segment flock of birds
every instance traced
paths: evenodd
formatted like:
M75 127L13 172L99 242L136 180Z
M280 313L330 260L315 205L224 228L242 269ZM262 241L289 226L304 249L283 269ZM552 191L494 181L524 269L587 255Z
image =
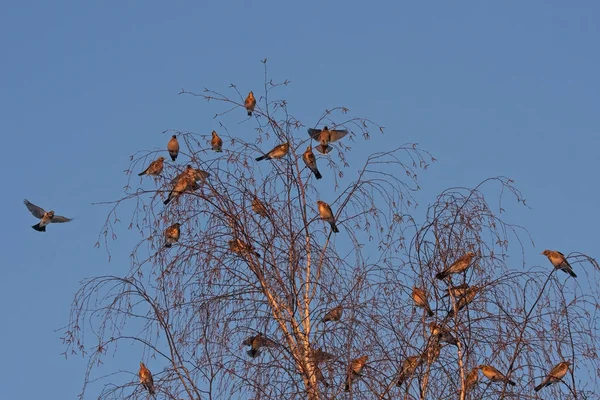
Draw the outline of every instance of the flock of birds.
M400 386L413 375L419 365L425 360L437 359L440 353L440 342L458 346L458 340L449 329L430 321L429 326L433 345L424 354L407 357L403 362L396 384ZM197 190L200 186L198 182L206 180L211 174L188 165L186 169L171 181L172 188L163 204L166 205L186 192ZM452 296L454 305L446 317L449 318L472 302L480 289L476 286L470 287L465 283L457 286L449 287L447 296ZM308 129L309 136L320 143L315 148L320 154L328 154L332 149L330 143L347 136L348 130L330 129L326 126L322 129ZM31 228L44 233L49 223L65 223L73 220L57 214L52 210L48 211L24 199L25 207L40 221ZM492 382L504 382L513 386L517 384L491 365L480 365L470 370L465 381L468 390L478 383L479 370ZM475 254L469 251L435 276L441 281L454 274L462 273L468 269ZM246 353L253 358L261 355L260 348L279 346L275 342L260 333L244 340L242 344L251 347ZM560 381L569 370L570 361L562 361L551 369L543 381L533 389L537 392L544 387ZM351 361L348 370L344 391L349 391L353 381L361 376L369 358L366 354ZM554 267L567 273L573 277L577 276L563 254L557 251L545 250L542 254L548 257ZM334 359L334 355L316 348L312 353L313 366L317 379L328 386L319 368L320 363ZM430 307L427 292L420 287L413 287L412 296L415 305L424 309L429 317L436 315ZM155 389L152 372L140 361L139 375L140 383L151 395L155 395ZM332 209L325 201L317 201L320 218L329 223L333 232L339 232ZM283 143L257 158L256 161L281 159L289 153L289 143ZM251 245L236 238L228 242L230 250L239 255L251 254L260 257ZM302 156L303 161L317 179L323 178L317 167L317 161L310 144ZM164 230L165 247L170 247L179 240L181 223L175 223ZM165 158L161 156L151 162L147 168L137 175L159 176L163 172ZM336 322L341 320L344 308L340 305L326 312L322 322ZM179 153L179 145L176 135L172 135L167 145L167 149L171 160L175 162ZM248 117L252 115L257 102L251 90L244 102ZM267 216L267 210L264 204L255 196L252 202L252 210L262 216ZM222 152L223 141L214 130L211 141L212 151Z

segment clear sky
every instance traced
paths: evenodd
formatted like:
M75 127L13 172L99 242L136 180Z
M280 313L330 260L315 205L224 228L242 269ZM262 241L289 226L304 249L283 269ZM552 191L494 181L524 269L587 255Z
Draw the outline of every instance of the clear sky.
M417 196L423 206L447 186L472 186L488 176L505 175L514 179L532 208L510 207L506 220L528 227L537 247L526 247L526 257L532 266L548 262L539 253L546 248L582 252L598 257L599 188L600 106L599 2L529 1L415 2L314 1L176 2L142 2L38 1L4 2L0 16L0 112L5 148L5 186L0 202L5 221L0 248L3 276L0 282L0 355L0 398L13 400L38 398L73 399L80 390L86 365L80 357L65 359L59 329L67 323L70 304L82 278L127 271L130 251L139 238L121 229L110 264L104 249L93 249L108 210L91 202L117 199L122 193L130 155L139 150L165 146L168 137L161 132L169 128L207 133L216 128L215 109L199 99L176 95L181 88L200 92L205 86L223 91L233 82L243 91L260 92L263 78L261 59L268 58L272 78L292 80L286 93L293 115L310 127L325 108L342 105L387 127L385 135L374 134L367 147L355 145L355 152L372 151L415 141L440 160L420 176L423 192ZM44 235L30 228L36 222L22 203L24 198L75 220L68 224L50 226ZM124 349L133 353L129 364L107 360L106 370L138 371L138 350ZM240 135L253 135L250 125L239 125Z

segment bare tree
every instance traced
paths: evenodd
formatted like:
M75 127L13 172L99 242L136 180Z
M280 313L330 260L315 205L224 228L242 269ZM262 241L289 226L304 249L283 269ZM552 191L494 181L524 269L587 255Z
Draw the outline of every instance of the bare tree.
M536 398L538 393L559 398L598 399L598 263L586 255L573 252L566 257L582 278L570 278L540 257L540 266L530 267L523 257L528 231L500 218L505 195L525 205L522 193L504 176L486 180L474 188L446 188L418 219L414 194L419 188L416 175L436 159L413 143L368 155L356 173L349 145L384 129L367 118L352 117L344 106L326 111L309 127L290 115L287 102L276 97L289 82L276 83L269 79L265 60L265 84L251 117L246 117L245 94L232 84L227 95L206 88L203 93L181 92L216 104L222 151L214 151L210 134L168 130L165 142L174 134L180 145L177 163L166 162L159 175L136 177L165 150L140 152L132 157L124 196L113 203L100 237L107 249L116 238L117 212L127 203L128 229L140 233L141 239L132 251L130 269L122 276L98 276L85 280L75 297L65 334L66 354L82 353L90 360L81 396L90 397L89 382L105 382L96 398L145 398L149 396L136 375L137 359L109 376L97 377L95 368L122 343L136 346L152 372L156 398L179 399L247 398L252 399L334 398L373 399L458 399ZM570 374L536 394L533 389L558 361L572 361ZM312 140L305 131L324 127L350 132L333 143ZM313 145L322 181L302 156ZM230 133L230 126L243 127L244 133ZM522 254L516 264L508 255ZM492 208L489 198L499 202ZM321 208L321 200L332 210Z

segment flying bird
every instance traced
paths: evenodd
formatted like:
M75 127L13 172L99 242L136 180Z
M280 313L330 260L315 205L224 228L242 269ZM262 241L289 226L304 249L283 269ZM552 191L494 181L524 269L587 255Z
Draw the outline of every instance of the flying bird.
M172 135L172 136L168 143L167 148L167 149L172 160L173 161L175 161L179 153L179 144L176 135Z
M434 314L429 305L428 300L427 292L423 289L417 287L413 287L412 292L412 297L416 306L420 307L425 309L429 317L433 316Z
M336 225L335 217L334 216L330 206L326 203L320 200L318 202L317 200L318 208L321 219L327 222L331 225L332 230L334 233L338 233L339 231Z
M257 158L256 157L256 161L260 161L266 159L268 160L273 159L278 159L282 158L288 153L289 149L289 143L284 143L275 147L267 153Z
M255 196L253 199L251 207L253 211L257 214L262 217L268 217L268 211L265 205L259 198Z
M249 337L242 342L243 345L250 346L250 350L247 351L247 353L250 357L255 358L261 354L260 348L265 347L274 347L278 345L259 332L257 335Z
M171 248L174 243L178 242L178 241L180 237L180 228L181 224L179 223L175 223L167 228L164 233L165 237L165 247Z
M211 145L213 150L216 152L222 152L222 147L223 143L222 139L218 136L217 132L213 130L212 133Z
M150 395L154 395L155 391L153 379L152 375L149 369L145 366L143 362L140 362L139 375L141 385L148 391Z
M330 129L326 126L322 129L317 129L309 128L308 131L309 136L320 143L316 148L317 151L323 154L329 153L333 149L329 144L342 138L348 134L348 130L342 130Z
M350 387L354 379L358 377L362 376L362 372L367 362L369 356L365 355L352 360L348 369L346 382L345 385L345 390L346 392L350 391Z
M239 255L248 254L246 253L251 253L258 257L260 259L261 255L255 251L254 247L244 242L238 238L235 239L231 240L228 242L229 248L231 251Z
M163 170L164 164L164 160L165 158L161 156L162 157L159 157L155 160L151 162L149 166L142 172L137 175L139 176L146 175L157 176L161 174Z
M312 148L309 144L306 151L303 154L302 158L307 167L313 172L317 180L322 178L322 176L317 167L316 157L315 156L312 150Z
M516 383L508 378L495 368L491 366L485 365L480 365L479 368L486 377L493 382L505 382L515 387Z
M475 254L472 252L468 252L462 256L458 259L452 264L441 272L436 274L436 278L441 280L452 274L460 273L465 271L470 265L472 259Z
M560 381L565 376L569 369L571 362L569 361L563 361L556 365L552 369L542 383L535 387L534 390L537 392L544 387Z
M557 251L548 250L544 250L541 254L545 255L556 269L559 269L575 278L577 277L573 270L571 266L566 259L566 257L561 252Z
M438 341L458 346L458 342L457 338L453 336L449 329L443 326L439 325L435 322L431 321L429 325L429 328L432 335L437 337Z
M195 182L192 176L188 173L184 173L177 179L172 189L167 198L162 204L166 205L174 198L178 197L187 190L193 187L193 185Z
M399 387L408 379L412 376L417 368L421 363L421 356L410 356L403 361L401 370L398 376L396 385Z
M256 100L254 96L252 91L250 91L247 97L246 97L244 105L247 111L247 116L252 116L252 112L253 112L256 105Z
M334 308L328 311L325 315L322 320L322 322L333 321L331 322L336 322L340 320L342 316L343 312L343 308L340 304Z
M55 212L52 210L47 212L43 209L41 207L37 206L25 199L24 203L33 216L40 219L39 223L37 223L31 227L37 231L46 232L46 226L51 223L63 223L68 222L73 220L71 218L67 218L63 216L55 215Z
M456 307L457 311L461 310L473 301L477 293L479 292L480 288L476 286L473 286L468 289L465 294L456 300ZM454 317L454 308L448 312L448 317Z

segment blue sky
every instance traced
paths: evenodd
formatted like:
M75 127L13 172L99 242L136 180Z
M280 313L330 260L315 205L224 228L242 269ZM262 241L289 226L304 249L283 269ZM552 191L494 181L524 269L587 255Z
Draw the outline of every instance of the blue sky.
M514 179L532 208L509 207L508 221L528 227L537 247L525 249L529 264L548 263L539 252L548 247L598 256L596 227L600 218L598 195L600 107L599 3L595 2L522 1L453 3L367 2L176 2L20 2L5 3L0 14L0 106L6 161L5 189L0 204L5 214L5 233L0 243L4 276L0 283L0 310L4 321L0 339L2 397L7 399L74 398L81 388L85 365L81 358L65 359L58 329L67 323L70 303L83 277L127 271L130 251L137 238L122 229L109 264L104 250L93 249L108 210L90 203L118 198L122 192L129 156L138 150L164 147L168 137L160 133L168 128L207 133L216 128L215 108L196 98L176 95L181 88L198 91L208 87L223 91L233 82L243 91L260 90L264 74L260 60L268 57L271 78L292 80L285 94L296 117L310 127L325 108L342 105L385 126L386 133L361 146L355 145L357 154L414 141L440 160L421 176L422 193L417 196L424 207L436 193L449 186L472 186L488 176L505 175ZM23 205L23 198L76 220L69 224L50 226L44 235L29 228L36 222ZM137 371L138 355L127 365L107 363L107 369ZM240 135L253 134L249 125L239 125ZM46 371L31 381L31 369Z

